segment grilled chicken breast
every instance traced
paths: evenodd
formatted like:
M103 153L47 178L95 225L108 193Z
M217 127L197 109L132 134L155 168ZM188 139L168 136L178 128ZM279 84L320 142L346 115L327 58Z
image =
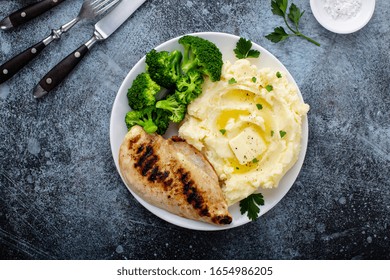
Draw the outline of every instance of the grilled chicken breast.
M232 218L228 211L228 207L218 182L218 178L213 168L204 156L192 146L177 136L167 140L156 134L148 134L139 126L134 126L127 134L120 148L119 157L119 164L121 173L129 188L146 201L151 204L175 214L191 219L222 225L231 223Z

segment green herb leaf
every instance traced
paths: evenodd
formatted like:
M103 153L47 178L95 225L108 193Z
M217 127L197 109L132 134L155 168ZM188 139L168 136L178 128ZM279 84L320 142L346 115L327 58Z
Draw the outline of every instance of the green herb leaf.
M255 157L252 161L252 163L258 163L260 161L256 158Z
M223 136L226 132L226 131L227 130L223 129L218 130L220 131Z
M287 9L288 4L288 0L272 0L271 3L272 11L274 15L278 15L284 17L285 14Z
M271 137L273 137L274 133L273 129L272 131L271 129Z
M287 27L292 33L288 33L281 27L274 28L274 32L264 36L269 40L275 43L281 42L291 36L297 36L302 38L320 47L320 44L311 38L304 35L300 32L298 27L300 20L304 13L304 11L301 12L299 8L293 3L290 5L288 14L287 15L288 0L271 0L271 9L273 14L279 16L283 17L285 23ZM287 20L287 16L294 24L295 28L291 27Z
M228 81L229 84L233 84L238 82L234 79L236 78L232 78Z
M294 4L292 3L289 9L289 13L288 16L291 21L295 24L296 30L298 30L298 27L300 19L304 13L304 11L301 13L299 8Z
M257 78L256 77L252 77L252 82L256 83L255 82L257 81Z
M269 92L273 90L273 86L272 85L268 85L264 88Z
M252 45L252 43L251 41L241 37L238 41L234 50L234 54L235 53L237 58L240 59L246 58L250 57L255 58L259 57L260 53L259 51L251 49Z
M259 206L263 206L264 204L264 198L262 194L260 193L256 193L258 194L252 194L250 195L246 198L240 201L239 205L240 207L240 211L242 215L246 213L247 213L248 218L253 221L254 221L258 218L260 211L260 210Z
M282 138L288 133L282 130L280 130L279 133L281 138Z
M258 58L260 55L260 51L251 49L247 54L247 57L256 58Z
M278 78L282 78L282 76L280 72L278 71L276 74L277 79Z
M262 104L256 104L257 109L259 110L263 109L263 108Z
M287 34L283 27L279 26L274 29L274 32L271 33L265 36L267 39L274 43L277 43L286 39L289 37L289 34Z

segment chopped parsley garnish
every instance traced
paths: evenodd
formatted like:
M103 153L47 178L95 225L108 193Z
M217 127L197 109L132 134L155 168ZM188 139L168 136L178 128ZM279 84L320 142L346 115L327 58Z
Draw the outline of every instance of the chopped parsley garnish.
M264 88L269 92L273 90L273 86L272 85L268 85Z
M280 130L279 133L281 138L283 138L286 134L288 132L286 132L282 130Z
M257 78L256 77L252 77L252 82L256 83L255 82L257 81Z
M229 84L233 84L238 82L234 79L236 78L232 78L228 81Z
M278 78L281 78L282 76L280 72L278 71L276 74L277 79Z
M258 58L260 54L261 53L257 50L255 50L251 49L252 45L252 43L251 41L241 37L238 41L234 50L234 54L235 53L237 58L240 59L252 57L253 58Z
M256 104L257 109L259 110L263 109L263 108L262 104Z
M223 136L226 132L226 131L227 130L223 129L218 130L220 131Z
M239 167L236 167L236 170L239 170Z
M260 161L256 158L255 157L252 161L252 163L258 163Z
M248 218L253 221L254 221L258 218L260 211L260 207L258 206L263 206L264 204L264 198L262 194L260 193L256 193L258 194L252 194L250 195L246 198L240 201L239 205L240 207L240 211L242 215L246 213L247 213Z
M274 132L275 131L271 130L271 138L274 134Z

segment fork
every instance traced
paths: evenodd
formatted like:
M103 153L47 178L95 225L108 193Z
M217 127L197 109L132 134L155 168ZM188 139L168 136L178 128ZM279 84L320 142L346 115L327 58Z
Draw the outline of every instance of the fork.
M53 29L50 35L46 38L22 52L17 55L2 65L0 67L0 84L8 80L42 52L45 47L55 40L59 40L62 34L68 31L75 25L80 21L86 19L92 19L106 12L115 6L120 0L84 0L81 8L77 16L73 19L67 23L63 25L58 29Z

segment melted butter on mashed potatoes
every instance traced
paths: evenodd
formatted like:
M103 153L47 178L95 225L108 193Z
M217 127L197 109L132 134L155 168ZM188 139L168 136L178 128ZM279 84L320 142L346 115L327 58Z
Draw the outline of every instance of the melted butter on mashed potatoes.
M202 94L188 106L187 116L179 130L179 135L203 153L214 167L220 179L223 191L229 205L236 203L256 191L259 187L266 188L275 188L283 176L294 164L297 160L300 149L301 131L301 118L309 111L309 106L302 101L298 95L296 87L283 76L279 79L276 72L269 69L258 69L246 59L240 59L233 64L228 61L223 65L221 80L217 82L205 81Z

